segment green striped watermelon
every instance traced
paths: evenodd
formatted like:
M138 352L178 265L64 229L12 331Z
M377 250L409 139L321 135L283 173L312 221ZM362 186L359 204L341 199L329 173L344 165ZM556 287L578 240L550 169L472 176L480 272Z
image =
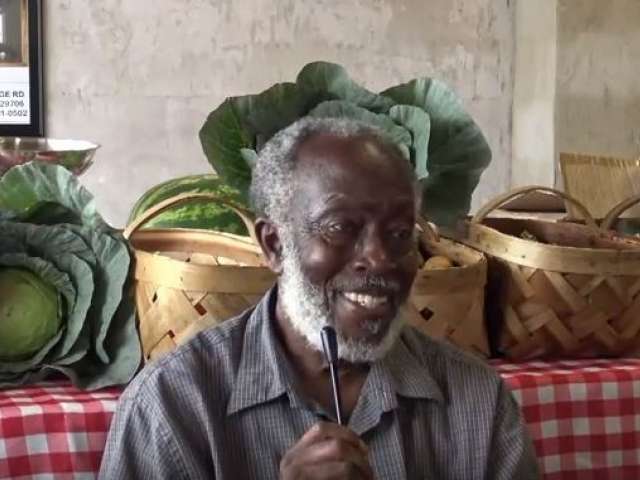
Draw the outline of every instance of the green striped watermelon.
M147 222L142 228L189 228L213 230L243 235L248 235L247 229L237 215L230 209L210 201L195 200L173 207ZM213 174L203 174L175 178L155 186L144 193L134 206L129 218L129 224L144 212L162 201L179 194L186 193L211 193L231 200L240 205L244 205L241 195L236 189L225 184L223 180Z

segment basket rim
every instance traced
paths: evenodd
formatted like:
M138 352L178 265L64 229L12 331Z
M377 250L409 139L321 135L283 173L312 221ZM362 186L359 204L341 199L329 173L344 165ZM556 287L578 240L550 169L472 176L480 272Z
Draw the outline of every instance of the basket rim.
M430 271L457 269L458 271L470 268L477 268L478 265L486 261L485 255L480 251L469 246L456 239L446 237L441 235L438 241L435 241L427 239L421 239L421 242L430 247L437 247L440 245L444 244L451 248L451 246L464 250L466 254L476 257L475 261L466 263L463 265L441 268L435 268Z
M261 294L273 285L276 280L276 276L267 266L243 265L214 265L191 263L166 256L138 250L135 254L136 260L133 275L136 282L148 283L163 287L195 291L216 291L226 293L242 293ZM248 278L252 278L250 282L246 282Z
M130 243L147 241L156 239L158 237L195 237L205 239L210 238L212 242L217 238L226 238L259 248L249 237L226 232L221 232L213 230L186 228L175 228L158 228L138 230L132 233L129 239Z
M461 265L442 268L424 269L420 268L416 273L413 285L414 291L444 292L453 289L468 290L482 288L486 285L487 259L485 254L462 243L457 240L440 236L439 241L423 238L420 242L428 248L436 248L436 254L443 254L439 251L444 244L444 250L454 248L462 250L468 255L473 257L474 261ZM460 262L460 257L454 254L455 260Z
M237 255L237 261L254 265L266 265L261 248L248 238L227 233L193 229L153 229L149 230L134 232L128 240L135 252L144 252L169 258L168 252L192 253L197 252L224 256L234 259Z
M566 273L597 275L617 275L640 276L640 242L637 249L620 250L609 248L598 248L576 247L553 245L515 237L483 224L475 223L468 223L468 232L458 240L488 255L526 267ZM630 241L621 238L625 244Z

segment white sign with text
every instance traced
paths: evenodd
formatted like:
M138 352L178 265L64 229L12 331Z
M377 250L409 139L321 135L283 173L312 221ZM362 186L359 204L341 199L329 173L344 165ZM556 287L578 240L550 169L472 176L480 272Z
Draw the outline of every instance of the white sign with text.
M0 124L28 125L30 122L29 67L0 67Z

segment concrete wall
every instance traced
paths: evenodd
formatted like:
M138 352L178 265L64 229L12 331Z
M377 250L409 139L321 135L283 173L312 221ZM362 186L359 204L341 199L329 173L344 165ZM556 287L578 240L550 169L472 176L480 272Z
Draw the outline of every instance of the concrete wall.
M511 174L511 186L519 186L533 184L551 186L555 183L555 125L557 42L557 0L521 0L516 3L515 28L514 81L512 155Z
M628 157L640 157L640 0L558 0L558 64L556 122L556 139L558 151L583 152Z
M319 58L344 64L355 78L375 90L422 75L436 76L451 83L485 131L494 152L494 162L476 194L479 200L508 187L510 176L512 81L513 6L511 0L331 0L100 0L46 0L47 127L50 136L90 139L102 144L94 165L81 179L96 195L100 209L109 221L122 226L134 201L149 186L177 175L210 171L196 135L208 112L229 95L257 92L278 81L293 79L302 65Z

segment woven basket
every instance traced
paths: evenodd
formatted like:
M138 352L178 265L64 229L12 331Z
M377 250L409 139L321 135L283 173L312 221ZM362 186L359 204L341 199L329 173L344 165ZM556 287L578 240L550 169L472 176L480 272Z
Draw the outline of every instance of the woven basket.
M487 262L484 255L455 241L434 234L426 222L420 220L420 225L423 231L419 238L420 250L427 255L435 255L447 257L457 266L447 268L429 269L420 269L417 274L409 301L405 307L410 325L414 326L430 337L447 340L463 349L482 357L488 357L490 353L487 338L484 317L484 297L486 280Z
M181 194L166 200L144 213L124 230L124 235L130 242L135 251L135 294L141 340L145 361L154 360L183 343L200 331L238 314L256 303L275 282L275 276L263 263L261 252L256 242L245 237L224 233L201 230L173 229L138 230L143 224L171 206L198 199L205 199L225 205L237 213L246 225L249 232L253 233L253 224L250 218L250 213L211 194Z
M581 357L620 356L634 350L640 341L640 250L638 242L628 241L612 233L599 229L585 207L567 194L544 187L525 187L500 196L481 209L466 226L468 231L459 238L467 244L487 254L489 258L487 309L489 317L490 332L500 353L517 360L541 357ZM560 196L572 204L585 219L586 225L500 218L486 219L487 215L506 201L532 191L541 191ZM532 235L535 239L520 238Z
M596 219L601 219L615 205L633 195L640 193L640 159L629 159L570 153L560 153L560 166L564 184L564 190L570 195L582 203ZM571 219L580 218L579 214L571 203L567 203L567 211ZM634 217L640 217L640 206L629 211L627 216Z

